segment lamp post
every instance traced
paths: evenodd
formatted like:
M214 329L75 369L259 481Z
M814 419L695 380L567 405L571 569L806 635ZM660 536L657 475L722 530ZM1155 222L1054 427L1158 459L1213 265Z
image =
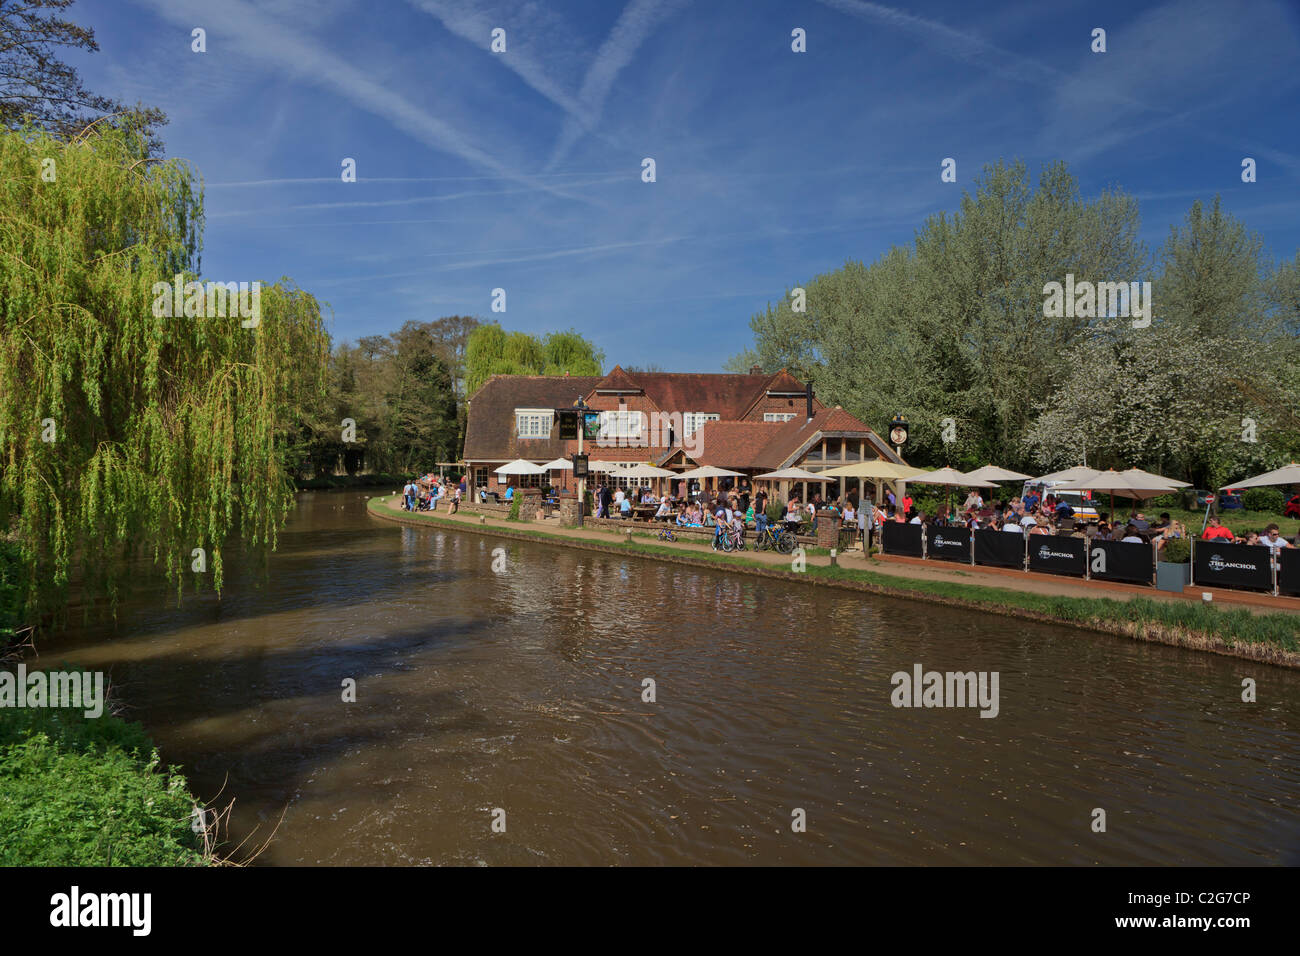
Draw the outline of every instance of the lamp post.
M589 409L581 395L574 404L578 414L578 451L574 458L574 470L578 483L577 496L576 526L580 528L584 527L586 482L588 472L586 455L584 453L584 438L586 427L586 413Z
M891 421L889 434L891 442L895 445L896 455L901 459L902 446L906 444L909 434L907 418L901 412ZM900 507L906 495L906 482L903 478L897 482L898 490L898 503Z

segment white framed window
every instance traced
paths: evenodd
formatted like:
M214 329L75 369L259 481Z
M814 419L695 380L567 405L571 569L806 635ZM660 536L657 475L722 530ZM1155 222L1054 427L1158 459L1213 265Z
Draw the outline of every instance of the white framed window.
M796 413L774 412L766 412L764 415L764 422L788 422L796 417Z
M699 428L709 421L715 421L720 419L720 415L716 413L704 413L700 412L692 413L688 412L683 414L683 430L685 436L690 436Z
M601 439L625 439L629 440L640 439L642 435L644 422L643 412L621 409L612 411L602 411L601 416L601 428L600 435Z
M516 418L516 436L521 439L542 438L549 438L552 429L554 413L552 409L517 409L515 410Z

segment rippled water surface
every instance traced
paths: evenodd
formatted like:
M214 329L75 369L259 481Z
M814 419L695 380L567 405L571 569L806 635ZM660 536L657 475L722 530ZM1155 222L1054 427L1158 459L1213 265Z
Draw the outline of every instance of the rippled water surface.
M400 527L368 518L363 494L304 493L264 583L235 569L223 597L169 605L162 591L133 600L114 629L90 629L46 647L44 658L110 669L115 684L171 762L183 764L198 795L234 803L234 839L263 839L279 824L262 864L1112 864L1300 862L1300 673L1257 664L963 611L475 535ZM975 709L895 709L890 675L918 663L927 669L999 672L1000 713L983 720ZM1244 677L1258 680L1258 704L1240 702ZM1107 811L1107 833L1091 832L1093 808ZM357 680L357 702L341 701L343 679ZM506 549L505 571L492 572L494 547ZM506 832L492 832L493 808L504 809ZM795 809L806 812L807 832L791 832ZM656 703L642 702L644 679L655 681Z

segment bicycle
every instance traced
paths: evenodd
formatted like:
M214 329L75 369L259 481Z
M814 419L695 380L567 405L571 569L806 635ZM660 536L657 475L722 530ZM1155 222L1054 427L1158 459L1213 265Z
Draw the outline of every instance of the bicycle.
M716 525L711 541L711 549L716 552L718 551L731 552L731 541L730 536L723 527Z
M658 533L658 539L662 541L676 542L678 539L670 527L663 527Z
M792 553L796 545L795 537L790 531L775 524L769 524L756 536L755 545L755 550L773 550L782 554L788 554Z

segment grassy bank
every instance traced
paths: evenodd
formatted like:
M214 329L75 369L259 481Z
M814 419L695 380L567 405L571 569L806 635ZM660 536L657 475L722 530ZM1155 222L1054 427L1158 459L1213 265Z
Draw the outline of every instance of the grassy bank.
M818 584L847 587L886 595L917 598L975 608L994 613L1069 624L1094 630L1198 649L1218 651L1300 667L1300 615L1289 613L1257 614L1241 608L1222 608L1215 604L1163 601L1137 596L1126 600L1047 595L986 585L927 580L811 562L798 574L742 555L717 553L705 548L687 548L659 543L650 535L635 534L630 542L593 544L596 549L682 561ZM413 517L388 506L379 498L368 502L371 512L470 531L489 530L424 513ZM491 528L491 532L580 548L586 543L525 526L507 529Z
M80 710L6 707L0 711L0 866L193 866L208 863L200 837L190 825L195 803L176 767L162 768L155 748L140 725L107 715L87 719Z
M92 720L80 709L24 708L0 706L0 866L201 865L208 861L201 836L191 829L194 801L176 768L161 768L158 753L140 725L106 714ZM24 622L18 547L0 538L0 658L20 635Z

